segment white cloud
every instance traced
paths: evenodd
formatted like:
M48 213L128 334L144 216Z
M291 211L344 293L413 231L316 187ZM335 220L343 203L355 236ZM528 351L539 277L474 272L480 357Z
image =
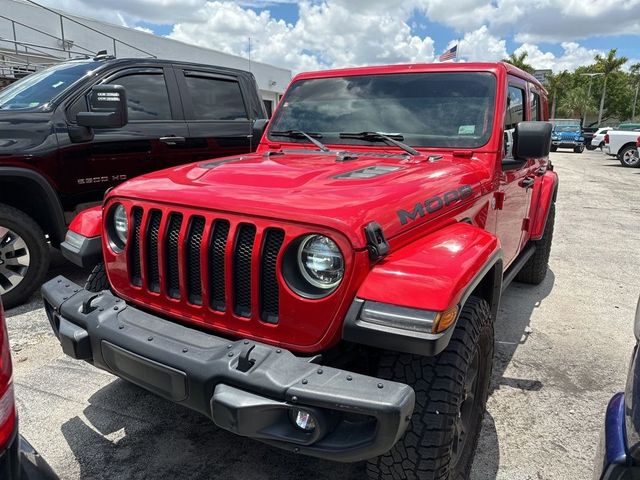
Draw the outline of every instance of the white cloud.
M605 52L594 49L588 49L574 42L562 42L563 53L559 57L550 52L543 52L536 44L525 43L516 49L514 53L519 54L526 51L528 55L526 61L536 69L551 69L555 72L566 70L571 71L580 66L592 63L596 54Z
M464 59L470 61L497 61L501 60L507 56L506 44L505 40L492 35L485 24L476 30L465 34L458 44L458 54ZM451 46L457 42L452 41L449 46Z
M359 10L355 12L343 1L316 3L305 1L299 4L299 20L293 25L272 17L269 11L256 12L232 2L216 1L207 3L197 14L200 21L177 23L169 36L172 38L244 56L248 55L248 37L252 39L252 59L285 66L297 71L321 68L371 64L411 62L428 62L434 60L433 41L430 37L420 37L412 34L410 27L401 17L380 11Z

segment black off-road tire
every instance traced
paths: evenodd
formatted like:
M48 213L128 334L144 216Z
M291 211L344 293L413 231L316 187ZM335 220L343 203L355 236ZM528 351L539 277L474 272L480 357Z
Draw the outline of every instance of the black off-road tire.
M548 270L548 262L550 254L554 230L555 214L555 201L550 204L550 209L542 238L539 240L530 242L536 246L535 252L516 276L515 280L519 282L536 285L541 283L544 279Z
M556 152L557 151L557 147L552 145L550 148L551 153L552 152Z
M105 268L103 263L101 262L95 266L88 277L85 285L85 289L91 292L100 292L104 290L109 290L110 287Z
M574 147L574 153L583 153L584 149L585 149L584 145L582 145L580 146Z
M443 352L433 357L387 352L380 358L378 377L410 384L416 392L416 405L409 425L405 434L388 453L368 461L367 472L369 480L463 480L468 478L480 432L490 383L494 344L494 334L492 316L487 302L471 296L463 308L449 344ZM461 418L469 418L469 428L464 444L459 443L457 429ZM476 371L473 398L468 397L468 375Z
M50 259L49 248L43 231L37 223L29 216L20 210L7 205L0 204L0 226L7 228L23 240L28 250L29 260L29 267L24 271L22 280L18 283L14 283L14 287L10 288L5 276L6 293L2 295L2 301L5 309L12 308L25 302L43 282L49 267Z

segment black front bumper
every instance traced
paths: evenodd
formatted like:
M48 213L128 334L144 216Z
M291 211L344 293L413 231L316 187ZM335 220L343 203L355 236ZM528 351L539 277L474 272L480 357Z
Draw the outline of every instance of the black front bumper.
M91 361L96 366L144 387L148 390L206 415L219 426L237 434L257 439L294 452L339 461L351 462L373 457L388 451L405 431L414 407L415 395L412 388L405 385L315 364L286 350L247 340L233 341L178 324L130 306L107 291L97 294L83 289L62 277L57 277L45 284L42 289L46 312L65 353L73 358ZM300 429L292 423L292 415L298 408L310 413L315 417L317 427L309 433Z

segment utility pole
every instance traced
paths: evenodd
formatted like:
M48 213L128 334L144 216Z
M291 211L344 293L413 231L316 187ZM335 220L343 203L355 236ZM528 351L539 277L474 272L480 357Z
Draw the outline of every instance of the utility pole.
M590 100L591 96L591 92L593 77L596 76L600 76L605 74L603 73L582 73L581 76L587 76L589 77L589 81L587 98L584 105L583 114L583 126L586 126L587 122L586 120L587 116L587 102Z

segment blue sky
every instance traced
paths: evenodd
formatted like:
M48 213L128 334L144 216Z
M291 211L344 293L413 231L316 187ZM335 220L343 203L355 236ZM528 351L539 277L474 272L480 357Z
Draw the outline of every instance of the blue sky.
M303 0L299 2L288 0L109 0L41 0L54 7L142 29L161 35L238 55L247 55L248 38L252 37L252 59L298 70L381 63L432 61L454 42L459 41L459 50L464 60L498 60L514 52L527 52L533 67L568 71L592 61L595 54L617 47L619 55L627 56L631 63L640 62L640 0L497 0Z

